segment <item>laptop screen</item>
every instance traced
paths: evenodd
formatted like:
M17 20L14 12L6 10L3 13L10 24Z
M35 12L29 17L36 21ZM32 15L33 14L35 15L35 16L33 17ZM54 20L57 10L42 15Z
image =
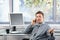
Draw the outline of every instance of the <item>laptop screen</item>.
M13 26L19 25L23 25L23 15L21 14L16 13L14 14L10 14L10 25Z

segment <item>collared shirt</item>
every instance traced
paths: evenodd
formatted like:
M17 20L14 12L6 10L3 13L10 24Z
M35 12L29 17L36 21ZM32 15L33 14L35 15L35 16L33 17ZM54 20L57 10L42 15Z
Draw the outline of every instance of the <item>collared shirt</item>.
M31 37L30 37L30 40L32 39L32 40L37 40L38 38L39 40L43 40L44 39L44 40L47 40L47 37L46 36L48 35L48 31L51 28L48 26L48 24L45 24L46 23L38 24L37 22L32 28L30 24L29 27L26 29L26 33L28 33L29 31L31 31ZM32 29L32 30L31 29ZM46 37L46 38L45 37Z

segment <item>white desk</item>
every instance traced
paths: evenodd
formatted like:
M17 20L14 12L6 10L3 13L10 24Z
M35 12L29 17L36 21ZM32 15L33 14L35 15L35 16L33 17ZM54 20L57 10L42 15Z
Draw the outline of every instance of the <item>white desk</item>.
M0 30L1 31L0 34L0 40L22 40L24 38L29 38L30 36L31 35L23 34L6 34L6 33L3 29L2 31ZM56 34L55 32L54 34L56 38L56 40L60 40L60 30L55 30ZM59 32L59 33L58 34L58 32Z
M29 38L30 35L24 34L0 34L1 37L2 35L3 39L4 40L22 40L24 38Z
M25 34L10 34L12 33L8 34L6 33L6 29L0 29L0 40L22 40L24 38L29 38L29 35Z

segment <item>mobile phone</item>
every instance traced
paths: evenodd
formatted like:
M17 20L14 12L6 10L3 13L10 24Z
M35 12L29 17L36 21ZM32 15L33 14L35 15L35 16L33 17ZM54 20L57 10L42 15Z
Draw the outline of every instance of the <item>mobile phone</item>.
M36 18L35 20L32 21L36 23Z

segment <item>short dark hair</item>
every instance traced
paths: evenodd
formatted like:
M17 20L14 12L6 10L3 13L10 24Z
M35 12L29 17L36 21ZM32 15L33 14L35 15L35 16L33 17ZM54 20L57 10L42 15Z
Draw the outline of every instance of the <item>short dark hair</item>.
M37 11L35 15L39 14L43 14L42 15L44 18L44 13L42 11L38 11L38 13Z

